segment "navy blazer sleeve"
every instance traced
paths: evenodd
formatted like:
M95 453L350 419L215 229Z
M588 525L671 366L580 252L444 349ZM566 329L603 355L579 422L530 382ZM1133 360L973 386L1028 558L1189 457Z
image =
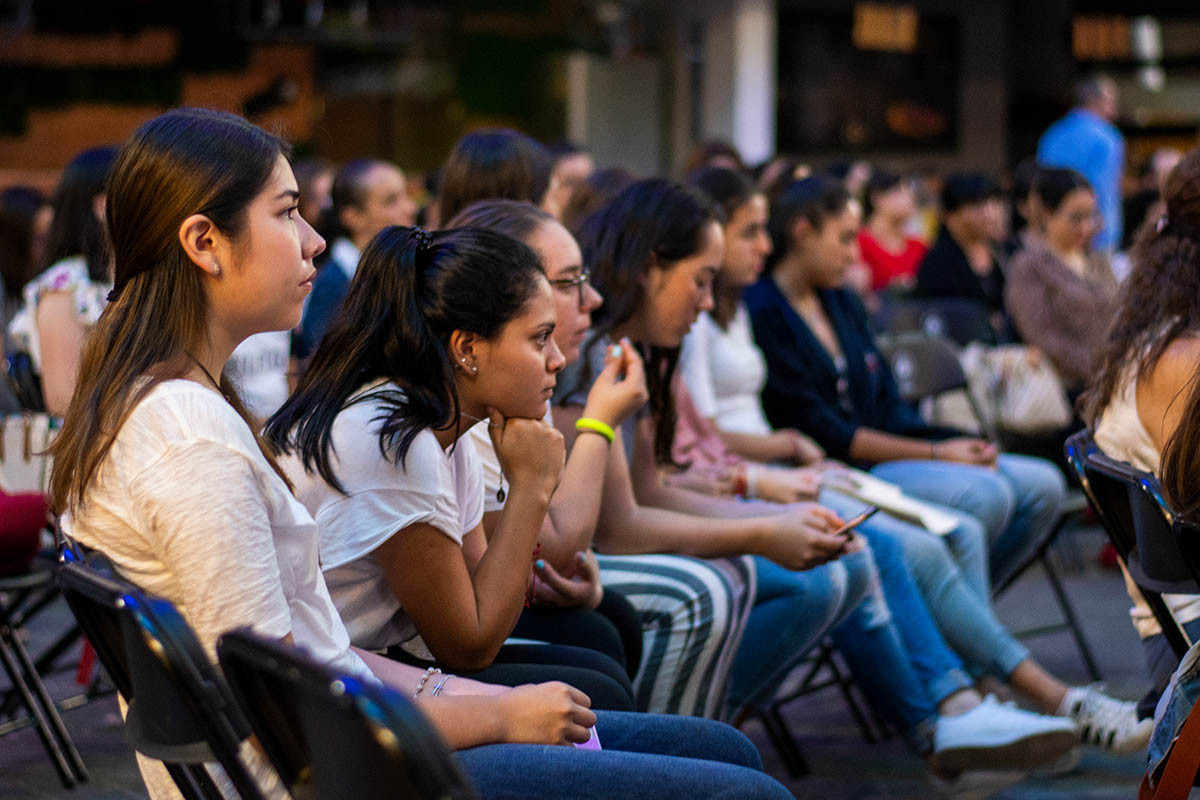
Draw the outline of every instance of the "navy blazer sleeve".
M293 350L297 358L303 359L312 354L340 309L348 289L349 283L340 267L331 260L317 276L295 340Z
M836 378L822 361L821 354L794 331L785 311L778 304L762 296L766 292L746 295L755 339L763 353L767 364L767 380L762 397L764 410L773 427L798 429L812 437L834 458L848 459L850 444L859 426L841 407L837 395Z

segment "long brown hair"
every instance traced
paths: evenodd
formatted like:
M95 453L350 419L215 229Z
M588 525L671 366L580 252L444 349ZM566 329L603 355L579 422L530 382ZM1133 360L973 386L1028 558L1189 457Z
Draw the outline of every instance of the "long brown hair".
M235 240L244 231L249 203L265 187L286 147L282 141L233 114L199 109L174 109L144 124L121 150L110 176L106 216L115 265L115 288L108 305L83 346L76 388L59 434L51 449L54 459L50 490L55 510L78 509L129 411L158 383L187 374L196 362L193 355L205 338L208 306L200 273L183 250L177 232L185 218L204 213L222 233ZM223 375L219 382L221 393L250 425L249 418L229 381Z
M722 211L698 190L659 178L636 181L586 220L579 242L586 263L591 267L593 284L606 300L593 314L593 334L583 347L579 382L564 395L589 388L593 379L588 356L603 338L633 317L645 300L644 276L654 264L669 269L681 260L699 253L704 247L706 231L711 222L724 223ZM671 388L681 348L636 343L644 359L650 411L655 425L654 453L657 464L670 466L677 416Z
M1188 153L1168 176L1164 191L1167 214L1162 220L1148 220L1138 233L1131 251L1132 271L1121 288L1120 305L1108 332L1105 343L1096 353L1092 373L1096 376L1080 399L1081 414L1086 422L1094 427L1106 406L1110 404L1129 365L1136 365L1135 376L1149 373L1172 341L1200 329L1200 147Z
M1159 473L1161 485L1165 496L1175 512L1193 521L1197 520L1200 513L1200 370L1191 380L1186 406L1178 427L1167 440L1161 456Z

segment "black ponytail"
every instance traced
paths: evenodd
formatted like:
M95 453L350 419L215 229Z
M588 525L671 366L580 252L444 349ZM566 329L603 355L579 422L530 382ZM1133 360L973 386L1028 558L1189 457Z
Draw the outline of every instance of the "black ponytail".
M414 438L424 429L443 430L459 426L459 405L449 347L450 335L456 330L468 331L490 340L521 311L536 289L541 270L537 256L524 244L492 232L469 228L428 233L420 229L392 226L381 231L365 249L341 310L318 346L295 392L266 425L265 439L278 452L297 451L307 472L317 471L328 484L345 493L333 470L331 431L338 413L357 400L353 396L366 385L383 380L395 384L401 389L369 393L372 400L381 400L384 410L380 417L379 444L383 457L401 466Z

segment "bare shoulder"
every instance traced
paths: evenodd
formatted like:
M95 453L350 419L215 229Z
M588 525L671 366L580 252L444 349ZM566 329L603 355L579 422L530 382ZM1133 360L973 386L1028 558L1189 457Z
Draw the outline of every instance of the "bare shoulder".
M1161 447L1180 421L1187 401L1188 389L1200 366L1200 336L1183 336L1172 341L1150 371L1139 378L1137 389L1137 402L1139 415L1156 445Z
M1200 336L1190 335L1177 338L1169 344L1153 368L1143 379L1142 384L1156 394L1165 394L1173 396L1190 383L1200 367Z

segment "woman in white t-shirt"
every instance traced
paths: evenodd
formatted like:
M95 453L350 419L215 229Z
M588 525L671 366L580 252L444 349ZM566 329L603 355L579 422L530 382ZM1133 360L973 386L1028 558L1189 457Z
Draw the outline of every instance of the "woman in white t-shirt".
M314 274L311 262L324 243L295 212L296 187L281 141L231 114L180 108L145 123L122 150L111 176L107 217L115 259L115 294L85 345L75 392L53 449L52 496L70 535L106 554L121 574L178 605L211 656L218 635L239 625L301 645L322 662L361 676L369 672L402 691L415 691L423 671L352 649L319 571L314 524L256 438L228 380L218 378L237 343L255 332L293 328ZM440 698L420 697L419 706L452 748L473 748L459 758L485 798L489 780L511 781L504 764L525 761L532 795L549 794L562 748L476 746L495 742L564 743L583 740L595 718L584 696L560 683L505 691L457 677L446 682ZM152 798L178 796L160 763L138 758ZM253 749L245 747L269 797L287 796ZM757 777L755 772L726 765L712 766Z
M551 679L564 679L588 693L596 707L630 711L636 706L627 674L610 658L588 648L505 644L525 603L537 533L563 465L561 436L538 419L564 361L549 335L555 323L552 295L533 253L509 238L481 230L433 234L395 226L384 229L366 248L342 317L335 317L293 395L266 428L275 450L289 454L282 464L320 529L321 559L332 596L355 644L416 664L470 672L480 679L512 685ZM510 479L508 507L489 546L483 533L483 474L473 445L458 446L459 436L490 413L501 458ZM391 353L412 354L399 361Z
M22 305L8 327L15 348L29 353L35 369L41 377L43 395L47 410L58 417L64 413L71 397L84 338L103 310L112 279L110 256L102 220L105 204L105 181L117 152L114 147L98 147L81 152L65 168L52 201L53 216L47 238L43 262L46 268L25 286L22 292Z

